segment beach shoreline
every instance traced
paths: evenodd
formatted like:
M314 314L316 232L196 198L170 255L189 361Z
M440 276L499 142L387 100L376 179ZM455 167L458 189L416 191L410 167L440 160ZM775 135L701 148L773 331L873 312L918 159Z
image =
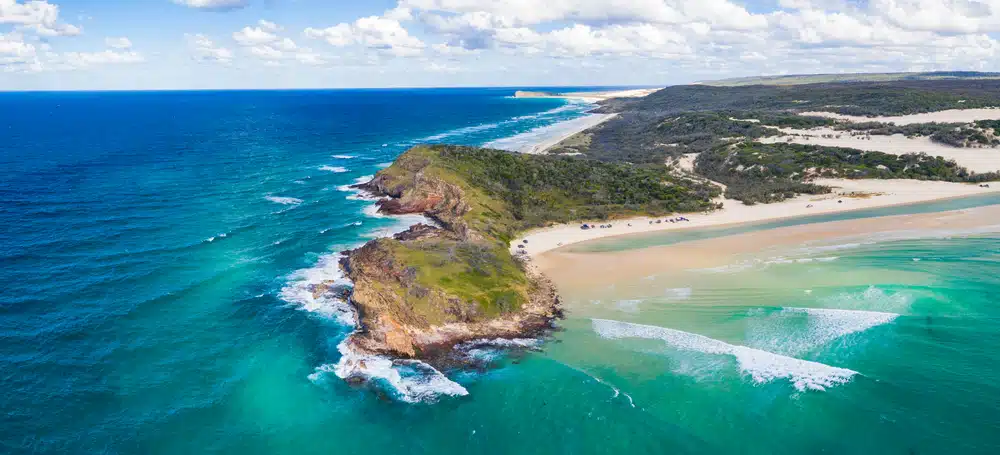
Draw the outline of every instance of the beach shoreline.
M748 206L734 200L725 200L723 209L697 214L678 214L654 218L646 217L598 221L582 220L578 223L557 225L530 230L517 237L511 244L511 252L535 258L544 253L571 245L602 239L654 232L673 231L720 227L820 215L827 215L869 209L908 205L988 194L1000 193L1000 182L991 182L988 187L971 184L906 180L846 180L820 179L815 183L834 187L834 193L823 195L803 195L777 203ZM584 223L591 225L602 225L611 227L582 229ZM688 221L668 222L681 217Z
M618 116L618 114L588 114L587 116L576 119L563 122L564 125L568 125L567 129L559 134L552 136L541 141L522 151L520 153L533 154L543 154L552 148L569 138L589 129L604 123Z
M590 103L595 103L614 98L642 98L662 89L662 87L659 88L631 89L584 92L571 92L559 93L541 92L519 91L514 94L515 98L535 98L562 99L582 101Z

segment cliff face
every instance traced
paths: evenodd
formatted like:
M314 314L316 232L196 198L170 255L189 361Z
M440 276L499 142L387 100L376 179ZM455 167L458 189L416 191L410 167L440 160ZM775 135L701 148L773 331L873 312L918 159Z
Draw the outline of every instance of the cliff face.
M379 202L380 212L387 214L423 214L436 221L440 226L417 225L391 239L377 239L347 253L341 265L355 286L350 300L359 312L360 327L350 340L354 348L364 352L400 358L418 358L431 361L446 355L455 344L477 339L530 337L550 327L552 320L558 316L558 299L551 285L541 277L531 276L510 255L505 244L471 228L467 219L471 209L466 189L443 174L426 154L413 151L402 155L393 165L359 188L386 199Z

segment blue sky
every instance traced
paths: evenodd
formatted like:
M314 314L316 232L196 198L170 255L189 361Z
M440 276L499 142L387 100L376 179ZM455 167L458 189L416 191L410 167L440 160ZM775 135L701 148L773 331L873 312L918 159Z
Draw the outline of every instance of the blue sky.
M765 74L951 70L998 70L1000 0L786 0L751 2L731 0L415 0L0 0L0 90L61 90L358 87L566 85L662 85L725 77Z

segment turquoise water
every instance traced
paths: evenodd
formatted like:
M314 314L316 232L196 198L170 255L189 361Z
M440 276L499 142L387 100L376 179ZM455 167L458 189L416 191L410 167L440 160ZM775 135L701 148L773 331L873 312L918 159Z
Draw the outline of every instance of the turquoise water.
M311 293L311 285L338 277L336 252L399 228L401 221L367 215L371 202L358 199L343 187L376 171L413 143L444 141L479 145L503 139L507 145L539 136L536 129L581 116L588 107L551 100L513 100L509 89L388 91L2 94L0 108L7 133L0 146L0 280L5 286L0 298L0 453L174 454L499 453L993 453L1000 443L996 353L1000 351L1000 314L994 297L1000 275L1000 235L887 239L836 251L837 259L655 277L639 289L623 285L600 295L567 294L568 318L540 351L497 354L491 369L445 373L469 393L407 404L389 388L353 387L323 369L341 358L337 346L348 331L338 301ZM635 239L603 249L625 249L678 239ZM828 258L830 251L800 251L803 258ZM948 204L988 204L986 199Z

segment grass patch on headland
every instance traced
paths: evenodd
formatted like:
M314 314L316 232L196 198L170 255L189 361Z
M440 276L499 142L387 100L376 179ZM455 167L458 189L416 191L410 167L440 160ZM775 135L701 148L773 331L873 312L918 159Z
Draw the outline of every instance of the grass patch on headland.
M355 296L362 295L370 302L368 310L391 315L392 320L420 326L486 321L522 309L531 298L535 286L520 260L509 251L510 241L523 230L555 223L714 209L711 200L721 192L716 186L672 174L665 166L644 166L625 163L610 163L563 157L518 154L497 150L452 146L418 146L402 154L393 165L379 172L375 179L382 191L393 196L400 207L422 211L440 222L445 228L432 235L407 239L378 239L351 256L352 268L369 279L356 280Z

